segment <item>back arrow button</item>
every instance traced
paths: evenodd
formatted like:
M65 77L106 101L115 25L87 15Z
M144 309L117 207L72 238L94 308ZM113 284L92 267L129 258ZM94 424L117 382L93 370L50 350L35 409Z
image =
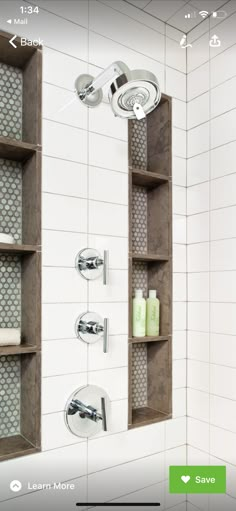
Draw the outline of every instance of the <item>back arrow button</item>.
M16 44L13 42L16 38L17 37L15 34L15 37L14 35L10 41L9 39L9 43L15 48L17 48Z

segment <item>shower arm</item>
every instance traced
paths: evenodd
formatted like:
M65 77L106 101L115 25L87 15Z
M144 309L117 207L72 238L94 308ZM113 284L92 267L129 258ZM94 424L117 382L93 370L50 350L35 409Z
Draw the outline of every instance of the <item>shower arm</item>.
M120 61L114 62L107 68L98 75L94 80L81 90L78 92L79 98L83 101L86 97L102 88L106 83L115 78L122 75L122 74L126 74L130 71L128 67L124 62Z

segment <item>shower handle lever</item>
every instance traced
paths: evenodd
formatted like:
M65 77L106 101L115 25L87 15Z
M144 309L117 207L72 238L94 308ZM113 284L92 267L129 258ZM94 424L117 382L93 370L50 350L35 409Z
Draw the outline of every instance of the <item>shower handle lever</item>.
M98 278L103 272L103 284L106 285L108 284L109 270L109 251L104 249L103 258L100 253L95 249L86 248L82 250L77 254L76 258L76 262L75 264L77 269L83 277L88 280L92 280Z
M79 316L76 322L75 327L76 335L84 341L89 343L98 341L103 335L103 352L108 354L109 334L109 319L107 318L102 319L100 316L95 313L89 312L83 314Z
M77 413L79 413L81 419L85 419L85 418L89 419L94 422L97 422L101 420L103 424L103 431L107 431L106 405L104 397L101 397L101 413L95 408L94 407L89 405L85 405L84 403L77 399L72 399L69 405L68 411L68 415L74 415Z

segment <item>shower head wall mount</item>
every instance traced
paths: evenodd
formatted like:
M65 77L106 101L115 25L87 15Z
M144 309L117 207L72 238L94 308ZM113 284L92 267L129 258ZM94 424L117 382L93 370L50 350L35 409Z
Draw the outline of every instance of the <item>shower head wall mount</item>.
M75 86L76 92L81 102L88 107L96 107L102 102L103 94L102 89L104 85L113 80L110 86L109 99L114 115L122 118L131 119L143 119L149 113L159 104L161 97L160 87L156 76L151 72L144 70L130 70L126 64L120 60L111 64L108 68L103 71L95 78L91 75L87 74L82 74L76 79Z

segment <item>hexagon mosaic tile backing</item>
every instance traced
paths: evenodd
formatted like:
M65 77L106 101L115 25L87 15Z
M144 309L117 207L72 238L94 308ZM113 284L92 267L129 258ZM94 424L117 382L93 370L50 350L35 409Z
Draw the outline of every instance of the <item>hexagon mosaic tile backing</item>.
M132 345L132 408L135 409L147 406L147 347L145 343L140 343Z
M131 140L131 163L133 168L140 169L146 169L147 163L147 126L146 119L137 121L133 119L131 126L131 132L132 134L130 138Z
M20 433L20 377L21 373L20 360L20 356L1 356L0 359L0 431L0 438L16 435Z
M133 297L135 293L135 289L142 289L144 298L147 298L148 290L148 285L147 274L148 276L147 269L147 263L134 261L133 263L132 274L132 289Z
M12 235L16 243L21 243L22 221L22 168L20 163L9 160L0 159L0 232Z
M19 328L21 323L21 265L18 256L16 256L1 254L0 257L0 328Z
M140 186L133 186L132 193L132 251L138 253L147 253L147 192L145 188Z
M0 136L8 137L12 139L21 140L22 136L22 85L23 81L22 76L22 72L20 69L0 63Z

